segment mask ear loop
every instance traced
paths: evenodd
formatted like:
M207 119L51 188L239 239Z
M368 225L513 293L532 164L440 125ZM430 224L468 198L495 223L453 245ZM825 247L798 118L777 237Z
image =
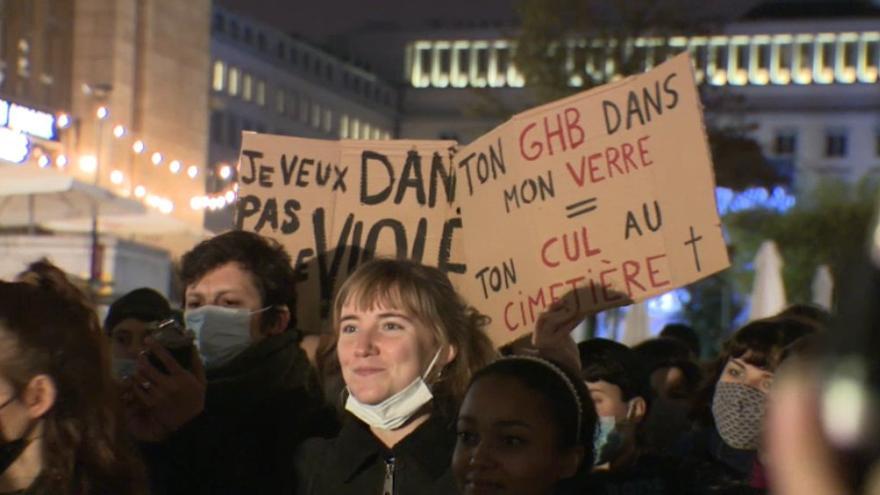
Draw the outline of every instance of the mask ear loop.
M442 344L438 349L427 368L421 377L423 381L427 382L428 377L430 376L431 372L439 357L442 350L443 350Z

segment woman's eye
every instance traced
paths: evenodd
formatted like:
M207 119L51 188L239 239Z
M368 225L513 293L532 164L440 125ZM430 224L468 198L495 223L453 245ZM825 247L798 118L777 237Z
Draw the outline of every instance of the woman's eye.
M503 438L505 445L512 446L520 446L526 444L525 440L521 437L508 435Z
M126 334L118 334L114 336L115 343L116 342L121 345L125 346L129 345L130 341L130 337Z
M403 326L399 324L391 322L387 322L383 324L383 329L386 330L399 330L403 329Z
M195 309L201 306L201 302L197 301L187 301L185 307L187 309Z
M735 378L737 378L741 376L741 371L735 368L729 368L728 373L731 376Z
M478 435L472 432L464 430L466 431L459 431L457 434L460 443L467 446L474 446L478 443L479 439Z
M242 304L239 301L235 300L226 299L226 300L221 301L221 305L225 307L238 307Z
M762 380L761 385L762 390L769 392L772 387L773 382L773 378L769 378Z
M356 331L356 327L353 325L343 325L340 330L341 333L346 334L354 333Z

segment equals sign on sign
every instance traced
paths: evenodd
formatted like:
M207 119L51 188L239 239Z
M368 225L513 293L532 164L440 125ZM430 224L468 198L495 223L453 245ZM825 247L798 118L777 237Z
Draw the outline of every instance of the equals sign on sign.
M567 218L573 218L577 216L585 214L597 209L596 201L597 197L592 197L585 200L579 201L566 206L566 214Z

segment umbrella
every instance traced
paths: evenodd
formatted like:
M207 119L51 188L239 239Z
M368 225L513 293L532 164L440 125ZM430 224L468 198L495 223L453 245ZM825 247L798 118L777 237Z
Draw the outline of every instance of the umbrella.
M623 322L624 330L621 342L630 347L638 344L651 337L649 327L649 317L645 301L629 306Z
M812 284L812 288L813 302L817 305L822 307L827 310L831 310L834 282L829 266L822 264L817 269Z
M146 209L141 203L117 195L105 189L79 181L72 177L49 170L17 166L0 167L0 227L23 226L33 227L50 221L76 218L89 219L93 216L93 206L97 207L99 218L105 215L143 213Z
M749 321L776 315L786 307L786 299L781 270L783 263L775 243L771 241L764 241L759 248L755 261L755 276L751 298Z

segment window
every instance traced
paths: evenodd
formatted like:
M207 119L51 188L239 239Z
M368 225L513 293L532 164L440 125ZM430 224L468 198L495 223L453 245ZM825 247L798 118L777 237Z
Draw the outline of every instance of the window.
M227 133L227 137L226 144L231 147L236 148L238 147L238 141L240 137L240 132L238 126L238 120L235 115L229 114L227 118L227 125L226 129Z
M213 30L220 33L224 32L225 26L225 20L224 16L220 13L215 13L213 20Z
M795 154L797 143L796 137L796 132L792 130L785 130L777 132L774 139L773 148L774 155L786 156Z
M230 96L237 96L239 93L239 88L240 72L238 68L229 66L228 75L228 92Z
M311 125L316 128L320 128L321 126L322 111L322 107L317 103L312 103L311 116Z
M245 26L243 31L244 33L243 37L243 41L248 44L251 44L253 41L253 33L252 29L248 26Z
M211 130L211 138L215 143L219 143L223 142L224 135L223 130L223 126L224 116L222 112L218 111L212 111L210 124Z
M296 118L298 114L299 97L297 92L290 92L287 96L287 113L288 117L292 118Z
M360 126L360 122L357 118L353 118L350 123L350 127L349 136L352 139L359 139Z
M232 38L237 40L239 37L239 27L238 23L234 20L231 20L229 24L229 33Z
M212 87L214 91L223 91L224 87L225 77L225 66L224 62L218 60L214 62Z
M256 85L256 102L260 107L265 107L266 103L266 85L265 80L259 79Z
M325 67L325 78L330 82L333 78L333 67L328 63Z
M371 125L365 122L362 126L360 138L363 139L370 139L371 135Z
M289 59L291 64L296 64L298 60L298 52L296 48L292 46L291 45L289 52Z
M277 113L281 115L285 114L286 92L280 88L276 90L275 108Z
M280 40L277 44L276 50L277 56L278 58L283 60L286 52L284 42Z
M349 138L349 119L348 115L344 114L340 117L339 124L339 139L345 139Z
M258 32L257 37L257 45L259 50L262 51L266 51L267 45L266 37L264 33L262 32Z
M302 97L299 101L299 120L303 123L308 125L309 119L310 103L306 97Z
M246 101L251 101L253 96L253 77L248 73L243 73L242 82L242 98Z
M325 108L323 113L322 124L323 131L326 133L330 133L332 129L332 112L329 108Z
M845 157L847 154L847 134L845 129L831 129L826 132L825 145L825 157Z
M372 131L372 139L375 140L380 140L381 138L381 133L379 128L378 127L374 127Z

